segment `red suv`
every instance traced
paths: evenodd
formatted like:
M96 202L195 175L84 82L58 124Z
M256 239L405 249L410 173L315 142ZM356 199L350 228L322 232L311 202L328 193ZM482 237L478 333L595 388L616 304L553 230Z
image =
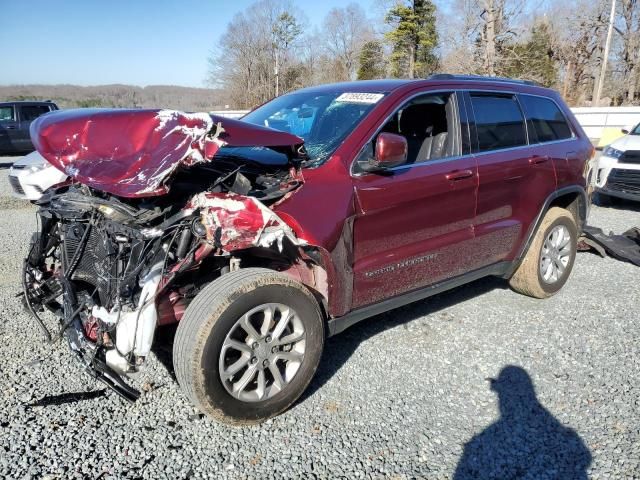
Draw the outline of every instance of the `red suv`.
M122 379L144 367L158 325L178 323L173 356L176 377L189 399L208 415L230 423L258 423L287 409L307 387L320 361L325 338L371 316L489 275L506 278L514 290L540 299L552 295L564 285L572 269L579 233L585 222L589 200L585 187L585 169L594 149L558 93L527 82L504 79L439 75L423 80L390 80L355 82L312 87L278 97L238 120L163 110L82 110L53 113L37 119L30 130L35 146L46 159L69 175L69 180L48 190L39 201L40 226L24 264L25 303L49 336L39 316L46 307L60 317L60 330L91 374L131 401L140 394Z

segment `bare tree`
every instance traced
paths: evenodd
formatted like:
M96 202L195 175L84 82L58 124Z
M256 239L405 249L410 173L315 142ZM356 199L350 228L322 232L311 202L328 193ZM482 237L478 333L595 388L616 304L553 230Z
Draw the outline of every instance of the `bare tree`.
M303 16L288 0L261 0L251 5L245 12L236 15L228 25L217 46L216 52L210 59L210 68L209 83L225 90L236 107L249 108L262 103L283 91L297 87L301 69L298 61L297 40L302 30Z
M524 28L518 28L517 23L525 7L525 2L521 0L476 0L480 12L479 16L481 20L480 28L479 45L483 61L483 72L489 75L502 74L501 63L509 58L508 51L509 45L522 34Z
M361 6L356 3L351 3L343 8L332 8L323 21L324 41L327 57L326 61L334 66L332 70L334 81L355 79L356 72L360 50L366 41L372 38L373 34L365 13Z
M476 52L481 25L479 21L476 0L454 0L448 10L439 7L437 11L439 32L442 55L441 66L443 71L448 72L469 74L474 73L479 73L482 69L481 61Z
M54 86L20 86L0 87L2 97L13 99L53 99L63 107L166 107L187 110L211 110L228 105L234 108L251 108L279 94L308 85L354 79L364 43L370 40L370 48L378 43L383 47L365 51L363 64L374 73L362 74L363 78L390 75L393 55L406 46L400 42L389 44L389 33L400 24L384 22L390 12L397 12L399 5L410 6L409 0L375 0L372 10L365 12L356 2L331 10L320 23L322 28L310 29L303 13L291 0L257 0L244 11L232 18L211 54L209 82L215 89L191 89L168 86L139 87L124 85L108 85L96 87ZM589 104L598 88L596 78L601 69L611 0L432 0L436 7L437 46L430 50L440 68L446 72L489 74L534 79L546 85L557 87L569 102L575 105ZM617 0L615 26L605 80L602 86L604 99L614 104L639 103L640 97L640 0ZM416 75L423 76L429 73L416 70Z
M450 28L441 34L449 41L444 53L443 65L450 68L458 66L457 70L467 73L477 73L489 75L500 75L504 69L504 61L508 60L509 46L518 39L530 28L529 24L524 25L520 23L526 4L524 0L455 0L453 9L457 14L453 20Z
M640 75L640 2L637 0L621 0L621 10L618 24L615 28L616 32L620 35L622 46L620 55L622 75L625 89L627 102L632 103L635 101L636 93Z
M289 59L290 50L300 35L302 30L296 18L290 13L285 11L278 16L272 28L273 40L273 46L275 58L275 95L279 96L279 89L280 67L282 63L285 69Z
M557 3L550 11L549 18L553 34L555 49L555 55L558 60L562 77L562 94L571 102L575 104L583 104L593 97L594 87L594 82L601 60L603 45L603 32L606 27L607 18L603 2L599 1L595 3L587 0L579 0L574 3Z

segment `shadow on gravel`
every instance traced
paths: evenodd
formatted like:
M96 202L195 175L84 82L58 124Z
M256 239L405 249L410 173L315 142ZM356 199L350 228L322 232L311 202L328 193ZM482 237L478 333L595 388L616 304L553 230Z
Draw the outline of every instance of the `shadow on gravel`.
M534 386L527 372L520 367L510 365L503 368L497 379L488 379L491 383L491 389L497 393L500 411L500 419L471 439L465 446L454 476L454 480L480 479L494 479L539 478L577 480L587 479L587 470L593 457L580 437L573 429L565 427L547 410L540 404L536 396Z
M361 342L387 330L410 322L422 317L434 314L441 310L456 304L484 294L496 289L504 289L508 288L506 281L495 277L488 277L432 297L365 320L353 326L346 331L334 337L327 339L322 359L313 380L301 397L296 403L301 403L310 397L335 375L354 353ZM173 342L177 325L168 325L157 328L152 350L159 362L164 366L171 377L176 382L172 359Z
M177 327L177 325L167 325L165 326L160 326L156 331L154 341L152 347L152 351L158 360L165 368L171 377L173 381L177 383L177 379L175 375L172 358L173 343Z
M38 407L44 407L54 405L60 405L69 403L73 403L84 400L89 400L105 396L107 391L105 388L101 390L98 390L86 392L79 392L65 393L57 395L48 395L37 401L26 405L27 408Z
M507 285L503 279L488 277L483 279L435 296L371 318L359 323L340 334L327 340L323 356L313 380L307 389L296 403L302 402L311 396L338 372L356 350L361 342L386 330L409 322L424 316L434 314L440 310L499 288L506 289ZM164 366L171 377L176 382L172 359L173 342L177 325L168 325L157 328L152 350L159 362Z
M615 197L607 197L599 194L594 197L593 203L600 207L606 208L610 208L614 210L622 210L629 211L640 212L640 202L617 198Z
M327 340L325 346L323 357L313 380L298 402L302 402L311 396L335 375L357 349L360 343L386 330L408 323L421 317L434 314L441 310L483 294L495 289L504 289L508 288L506 281L495 277L488 277L457 288L362 321L340 334Z

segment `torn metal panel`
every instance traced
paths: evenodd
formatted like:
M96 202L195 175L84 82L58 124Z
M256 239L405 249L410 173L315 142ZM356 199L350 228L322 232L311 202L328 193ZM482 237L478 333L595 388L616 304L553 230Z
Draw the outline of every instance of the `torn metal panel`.
M35 148L52 164L75 180L107 192L127 197L157 195L167 192L163 181L182 163L188 165L204 160L205 138L213 126L213 121L206 113L188 114L167 110L100 110L59 111L39 118L31 124L31 135Z
M328 308L328 289L329 289L327 273L325 269L318 265L313 263L306 263L301 261L297 261L291 265L288 269L281 271L284 273L317 292L322 298L324 308Z
M208 240L221 249L227 252L244 249L256 246L263 247L269 247L276 245L280 252L283 247L282 243L285 236L295 245L305 244L303 240L298 239L290 227L271 210L254 197L248 197L231 193L215 193L205 192L197 195L192 199L190 207L200 209L201 220L206 229Z
M303 140L294 135L264 127L202 113L186 113L170 110L80 109L55 112L38 118L31 124L31 137L36 148L49 162L78 182L115 195L132 198L162 195L168 192L170 178L179 167L185 167L211 160L222 146L261 146L283 150L292 158L304 154Z
M207 158L211 158L216 152L211 144L239 147L249 147L254 146L271 147L290 147L301 156L305 155L303 150L301 150L304 143L303 139L290 133L242 121L243 120L232 119L215 115L209 115L213 122L218 128L214 135L218 137L216 142L214 137L207 143L207 147L211 149L207 151ZM222 125L222 130L218 129Z

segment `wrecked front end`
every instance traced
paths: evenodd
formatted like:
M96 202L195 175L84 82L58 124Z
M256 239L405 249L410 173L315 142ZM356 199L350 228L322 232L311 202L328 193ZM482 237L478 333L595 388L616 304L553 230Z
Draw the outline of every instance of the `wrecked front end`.
M285 270L298 260L303 242L270 208L301 186L302 177L296 163L303 151L297 137L290 136L286 145L269 146L288 157L285 165L267 166L238 156L215 155L235 137L235 145L247 146L255 142L256 126L243 133L240 123L231 121L232 134L225 137L223 124L200 116L197 131L179 123L169 125L177 116L157 112L143 116L152 123L147 129L137 124L134 128L153 148L125 134L129 144L121 148L102 143L96 151L86 139L100 132L100 122L112 117L72 118L72 128L49 123L34 131L39 149L50 162L69 173L71 180L48 191L38 202L39 231L35 234L24 266L23 285L26 304L47 335L51 335L40 318L45 309L54 313L61 323L56 336L66 337L73 351L77 353L88 372L132 402L140 395L121 378L139 372L151 350L156 326L179 322L187 306L204 285L218 277L241 266L267 266ZM172 142L161 146L162 156L154 149L172 135ZM269 131L256 127L259 134L268 136ZM119 179L113 183L108 182L109 174Z

